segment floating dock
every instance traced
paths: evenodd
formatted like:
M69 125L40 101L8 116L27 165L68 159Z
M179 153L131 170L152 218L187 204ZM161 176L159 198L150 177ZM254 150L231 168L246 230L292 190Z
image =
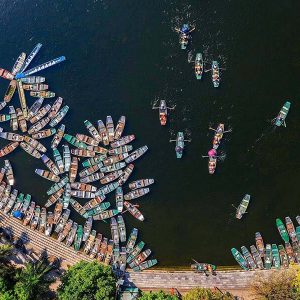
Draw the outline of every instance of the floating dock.
M25 72L19 73L15 76L16 79L20 79L27 76L31 75L38 72L55 65L62 62L66 60L65 56L61 56L61 57L56 58L48 62L42 64L29 70Z
M42 45L41 43L38 43L34 49L32 51L25 61L20 71L20 73L25 71L29 65L32 61L39 51L41 49Z

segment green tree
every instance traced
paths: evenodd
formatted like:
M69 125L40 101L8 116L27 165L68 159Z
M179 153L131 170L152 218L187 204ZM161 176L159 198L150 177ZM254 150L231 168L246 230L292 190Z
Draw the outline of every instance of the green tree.
M9 291L13 289L15 282L15 280L16 270L9 260L9 256L12 255L13 247L10 245L4 245L0 246L0 300L9 299L11 299L9 297L12 292Z
M256 276L251 284L251 288L253 296L257 299L264 300L264 299L273 300L293 300L300 299L300 295L297 291L297 270L293 269L281 270L273 272L272 271L266 276Z
M184 295L183 300L222 300L233 300L234 298L234 296L227 292L224 293L217 290L213 290L205 288L196 288L191 290L186 294Z
M58 300L113 300L115 296L116 288L116 280L110 267L105 266L100 264L95 261L93 262L88 262L82 261L69 268L65 274L61 278L62 283L58 289Z
M36 262L30 262L26 264L24 268L20 269L17 273L15 278L17 282L14 287L14 292L18 300L34 300L45 299L45 295L49 290L49 286L54 280L50 278L49 274L55 267L55 265L50 264L46 258L42 258Z
M168 293L162 292L164 291L161 291L157 292L143 292L141 296L137 299L142 300L177 300L179 299L175 296L171 295Z

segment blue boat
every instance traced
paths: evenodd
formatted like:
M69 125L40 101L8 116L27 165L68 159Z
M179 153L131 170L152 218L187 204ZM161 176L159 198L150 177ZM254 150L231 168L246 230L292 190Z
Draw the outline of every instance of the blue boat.
M36 73L50 67L62 62L66 60L65 56L60 56L62 57L59 57L47 62L33 68L25 72L20 73L16 74L15 78L17 79L21 79L22 78Z
M42 45L41 43L38 43L26 59L20 71L20 72L24 72L32 61L39 51L41 49Z
M176 157L180 159L181 157L182 159L183 151L185 146L185 142L189 142L192 140L186 140L185 141L183 132L179 132L178 131L176 140L170 140L170 142L176 142L175 153L176 151Z
M196 27L190 28L191 27L187 24L183 24L182 28L180 29L175 29L179 34L179 42L181 46L181 49L185 50L186 49L190 39L191 39L191 35L190 34L195 28Z

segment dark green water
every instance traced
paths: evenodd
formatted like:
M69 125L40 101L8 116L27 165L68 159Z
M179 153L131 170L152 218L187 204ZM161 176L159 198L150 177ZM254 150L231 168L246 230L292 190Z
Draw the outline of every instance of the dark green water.
M1 26L0 31L0 66L9 69L21 51L29 52L39 41L44 45L34 64L62 55L67 56L67 62L43 72L52 90L64 98L71 110L65 121L69 133L87 133L82 123L86 118L94 122L111 114L116 121L121 114L127 115L126 133L136 133L135 147L147 144L151 150L144 158L138 161L132 179L153 177L157 182L151 190L151 194L138 201L147 221L142 223L125 214L128 230L134 226L140 229L140 236L154 252L161 265L189 265L192 258L221 265L235 264L229 248L253 244L255 231L261 231L266 242L281 242L275 224L275 217L296 216L299 212L300 191L298 187L299 175L299 96L300 43L298 31L300 23L299 15L300 3L295 1L138 1L4 1L0 3ZM185 21L197 26L189 50L203 52L206 60L218 59L224 69L220 89L213 89L208 73L201 82L195 80L192 65L187 63L187 52L180 50L177 35L172 29ZM50 184L34 174L34 169L44 164L19 150L9 156L14 166L18 190L32 194L36 202L43 204L46 200L46 191ZM211 147L212 133L207 128L222 121L234 131L225 137L221 149L227 156L224 162L220 162L215 176L208 176L207 160L200 157ZM157 111L151 111L152 102L159 97L164 98L177 107L165 129L160 126ZM182 160L176 160L173 144L168 141L179 130L184 130L192 139ZM269 122L288 98L292 101L292 108L287 120L288 127L271 131ZM246 192L252 196L249 212L242 221L235 220L232 204L237 205ZM95 228L110 236L108 224L98 223ZM4 95L7 82L0 80L0 89ZM73 219L83 222L73 211ZM13 104L17 106L18 101L15 97ZM28 98L28 105L34 101Z

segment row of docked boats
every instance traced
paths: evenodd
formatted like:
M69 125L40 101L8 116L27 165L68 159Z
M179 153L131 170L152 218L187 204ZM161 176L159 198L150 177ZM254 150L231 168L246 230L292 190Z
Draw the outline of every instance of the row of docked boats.
M120 214L117 219L112 218L111 223L112 239L108 239L101 234L92 229L93 218L89 217L83 226L78 224L70 219L70 209L63 210L63 206L62 202L58 202L55 207L54 212L48 211L45 207L41 207L31 200L31 195L20 193L15 189L11 190L11 186L4 183L3 179L0 183L0 208L5 214L13 216L21 220L22 224L43 233L47 236L54 235L58 241L65 243L69 247L73 247L75 251L80 251L86 255L108 265L111 264L116 272L120 275L125 271L127 263L134 271L140 271L149 268L157 263L156 259L146 260L151 255L151 250L147 249L142 252L145 243L141 242L134 246L137 239L137 229L134 229L130 235L128 241L126 239L126 233L125 222ZM126 243L126 246L119 247L120 243Z
M231 249L232 254L241 267L245 270L280 268L288 268L290 263L300 263L300 216L296 216L296 220L299 225L295 227L290 217L285 217L285 225L281 219L276 219L276 225L281 237L282 237L284 243L279 245L273 244L267 244L265 245L261 234L258 231L255 235L255 245L250 245L250 251L244 246L241 247L241 252L234 248Z
M67 105L61 108L63 100L60 96L54 101L53 105L48 104L42 107L43 98L39 98L30 108L28 112L28 120L25 119L20 109L15 110L13 106L10 106L10 112L8 120L10 120L10 125L14 132L20 128L22 134L11 132L0 132L0 138L1 138L11 142L0 150L0 157L4 156L10 153L19 147L32 156L39 159L47 150L46 148L39 140L47 138L54 135L52 142L53 148L58 145L59 139L61 140L65 127L65 125L61 125L57 131L55 128L51 128L45 129L45 126L50 125L50 127L58 125L66 115L69 109ZM29 123L33 124L29 128Z

